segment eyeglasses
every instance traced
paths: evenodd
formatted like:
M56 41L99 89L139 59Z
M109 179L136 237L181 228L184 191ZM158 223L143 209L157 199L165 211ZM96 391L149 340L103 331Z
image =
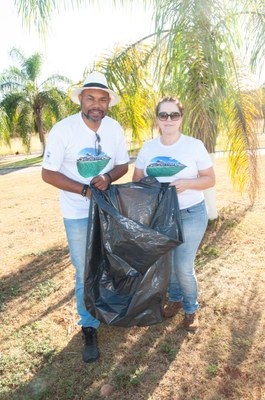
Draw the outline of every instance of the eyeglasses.
M100 136L96 133L95 134L96 138L95 143L95 153L97 156L101 153L102 149L101 145L100 144L101 140Z
M181 118L181 114L178 112L172 112L169 114L165 112L159 112L158 115L158 119L161 121L167 121L167 120L169 116L172 121L176 121L180 119Z

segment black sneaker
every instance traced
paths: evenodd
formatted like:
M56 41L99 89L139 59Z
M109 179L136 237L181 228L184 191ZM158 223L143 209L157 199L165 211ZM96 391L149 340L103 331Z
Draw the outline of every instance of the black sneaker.
M100 355L99 350L97 344L97 333L95 328L91 327L82 327L83 336L84 340L84 345L83 352L82 357L83 355L83 361L86 363L94 362L98 359Z

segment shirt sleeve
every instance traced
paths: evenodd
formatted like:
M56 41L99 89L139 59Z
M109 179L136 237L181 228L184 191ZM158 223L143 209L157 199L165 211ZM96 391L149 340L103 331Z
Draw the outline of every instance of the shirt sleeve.
M60 135L60 130L58 129L58 125L55 125L51 130L48 137L44 156L42 166L43 168L54 171L59 171L64 158L65 147L65 143L63 141L62 135Z
M205 146L201 140L197 140L197 167L199 171L207 169L213 166L213 163L210 155L206 149Z
M144 144L143 146L140 150L138 154L135 162L135 166L136 168L144 170L145 166L144 155Z
M129 157L127 149L125 136L123 130L119 124L118 130L119 128L119 130L116 155L114 163L115 165L119 165L124 164L129 162Z

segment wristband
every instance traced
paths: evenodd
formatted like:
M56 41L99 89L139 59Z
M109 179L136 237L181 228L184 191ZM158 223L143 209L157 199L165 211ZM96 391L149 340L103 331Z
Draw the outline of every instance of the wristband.
M89 185L85 184L84 185L82 189L81 194L83 197L86 197L87 192Z
M107 175L109 179L109 183L112 183L112 179L109 173L104 173L104 175Z

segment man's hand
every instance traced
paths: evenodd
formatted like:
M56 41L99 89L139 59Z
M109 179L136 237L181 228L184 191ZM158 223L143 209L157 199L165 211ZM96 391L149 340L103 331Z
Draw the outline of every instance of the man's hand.
M128 169L128 162L124 164L116 165L112 170L107 172L107 173L100 175L97 176L92 179L90 183L94 185L97 189L104 191L107 190L110 184L111 183L117 180L127 173Z
M90 183L94 185L97 189L104 191L108 189L110 183L110 179L109 179L108 175L98 175L92 179Z

